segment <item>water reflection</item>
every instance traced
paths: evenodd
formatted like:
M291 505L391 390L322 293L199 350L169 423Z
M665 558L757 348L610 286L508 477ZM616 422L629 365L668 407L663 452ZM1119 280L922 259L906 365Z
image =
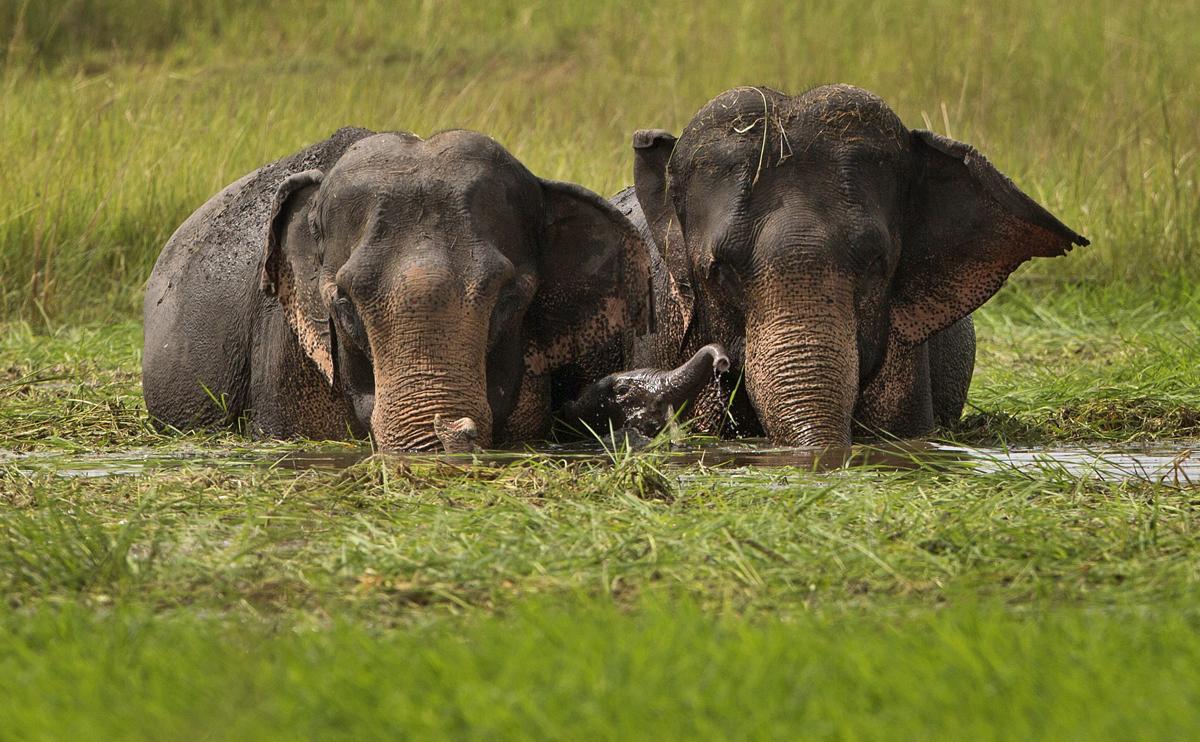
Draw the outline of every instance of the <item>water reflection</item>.
M880 446L854 446L839 448L795 448L775 447L764 439L740 440L644 449L632 455L654 455L670 468L698 466L729 468L756 467L791 467L819 471L825 471L847 467L876 466L890 468L913 469L945 462L966 460L959 451L925 442L905 442ZM437 455L414 453L385 454L388 458L398 461L494 464L498 465L532 459L566 462L575 461L608 463L631 453L625 446L614 447L595 444L549 445L537 449L495 450L473 454ZM287 453L275 461L275 466L291 469L330 468L346 468L362 461L372 454L368 449L328 451L297 451Z
M435 462L500 466L529 459L605 463L630 455L654 455L667 468L761 469L785 467L816 471L863 467L902 470L985 472L1016 471L1035 476L1085 477L1110 481L1141 480L1184 486L1200 486L1200 442L1163 447L1080 446L1073 448L974 448L916 441L826 449L778 447L761 438L660 447L634 454L623 448L615 449L599 445L550 445L538 449L502 450L466 455L388 454L387 458L410 463ZM369 447L340 446L308 449L250 448L219 451L208 449L170 451L136 450L87 454L17 453L0 451L0 465L28 472L50 472L66 477L134 476L172 469L211 467L233 470L251 468L282 468L292 470L341 470L359 463L373 455Z

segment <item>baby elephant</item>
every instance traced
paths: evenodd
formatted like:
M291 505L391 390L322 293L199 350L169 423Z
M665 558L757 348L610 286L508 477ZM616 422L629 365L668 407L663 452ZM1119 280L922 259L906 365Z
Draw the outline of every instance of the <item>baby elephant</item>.
M599 432L607 432L611 423L613 429L629 428L651 438L667 425L673 412L692 401L715 375L728 371L731 362L720 344L710 344L702 347L684 364L672 370L645 368L611 374L584 388L578 399L565 405L563 409L568 423L584 423Z

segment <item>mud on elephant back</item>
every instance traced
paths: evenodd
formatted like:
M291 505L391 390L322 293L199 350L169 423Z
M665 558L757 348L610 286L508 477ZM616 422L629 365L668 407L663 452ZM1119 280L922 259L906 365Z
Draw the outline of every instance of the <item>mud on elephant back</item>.
M637 231L607 201L579 186L537 178L494 140L470 131L446 131L424 140L412 134L342 129L327 139L242 177L203 205L169 238L145 289L143 381L147 409L157 425L179 429L234 427L268 437L340 438L370 435L381 449L434 449L440 444L434 421L453 449L541 437L562 401L576 397L583 384L629 365L632 338L646 322L648 271L645 247Z
M832 84L793 97L762 87L737 88L720 94L701 109L677 138L662 130L641 130L634 135L635 186L615 196L614 203L641 229L650 246L658 330L638 340L634 365L671 368L710 342L725 345L748 393L730 404L710 383L693 405L696 429L709 434L767 434L780 445L847 445L854 435L921 436L959 419L973 372L975 347L971 313L995 293L1014 269L1031 258L1057 256L1089 242L1033 201L971 146L927 131L910 131L880 98L856 87Z

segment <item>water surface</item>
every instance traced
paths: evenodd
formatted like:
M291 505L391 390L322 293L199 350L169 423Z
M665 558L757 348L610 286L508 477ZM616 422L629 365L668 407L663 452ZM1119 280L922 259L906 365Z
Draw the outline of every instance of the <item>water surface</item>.
M889 469L959 469L982 472L1017 471L1034 476L1063 475L1111 481L1140 480L1183 486L1200 486L1200 441L1140 446L1105 444L1034 448L979 448L922 442L911 442L832 449L779 448L760 438L655 449L653 453L666 467L744 470L789 467L821 471L868 466ZM373 454L367 446L336 446L301 449L260 448L156 450L146 449L91 453L14 453L0 450L0 465L28 472L51 472L64 477L138 476L189 468L213 467L228 470L267 468L338 470L358 464ZM473 455L388 454L397 461L502 464L531 459L606 463L630 454L624 451L613 452L598 444L487 452Z

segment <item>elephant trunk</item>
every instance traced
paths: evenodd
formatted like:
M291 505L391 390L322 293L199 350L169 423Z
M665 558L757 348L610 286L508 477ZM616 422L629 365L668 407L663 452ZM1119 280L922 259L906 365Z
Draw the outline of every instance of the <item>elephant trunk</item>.
M443 448L443 439L439 437L440 420L459 421L466 418L476 424L472 442L483 449L490 446L492 433L491 426L492 418L484 392L483 378L480 374L478 389L471 389L440 384L430 384L427 379L393 378L383 388L377 387L376 400L371 419L371 428L376 445L383 450L437 450Z
M710 344L702 347L684 364L666 373L663 378L662 396L665 401L677 408L684 403L694 399L704 385L718 374L727 371L731 362L720 344Z
M748 313L745 365L747 388L751 399L770 438L777 444L799 446L849 446L851 439L851 418L858 393L858 355L853 296L849 283L835 280L805 289L803 302L791 301L784 311L774 301L770 312Z
M452 454L459 453L471 453L477 450L478 427L474 420L468 417L464 417L454 421L447 421L437 414L434 419L434 431L446 453Z
M463 326L455 333L423 332L409 333L382 343L387 349L375 350L375 401L371 416L371 429L376 445L384 450L438 450L444 446L445 429L441 421L461 421L465 417L475 424L470 443L481 448L490 447L492 439L492 413L487 399L485 347L487 330L482 325L474 332Z

